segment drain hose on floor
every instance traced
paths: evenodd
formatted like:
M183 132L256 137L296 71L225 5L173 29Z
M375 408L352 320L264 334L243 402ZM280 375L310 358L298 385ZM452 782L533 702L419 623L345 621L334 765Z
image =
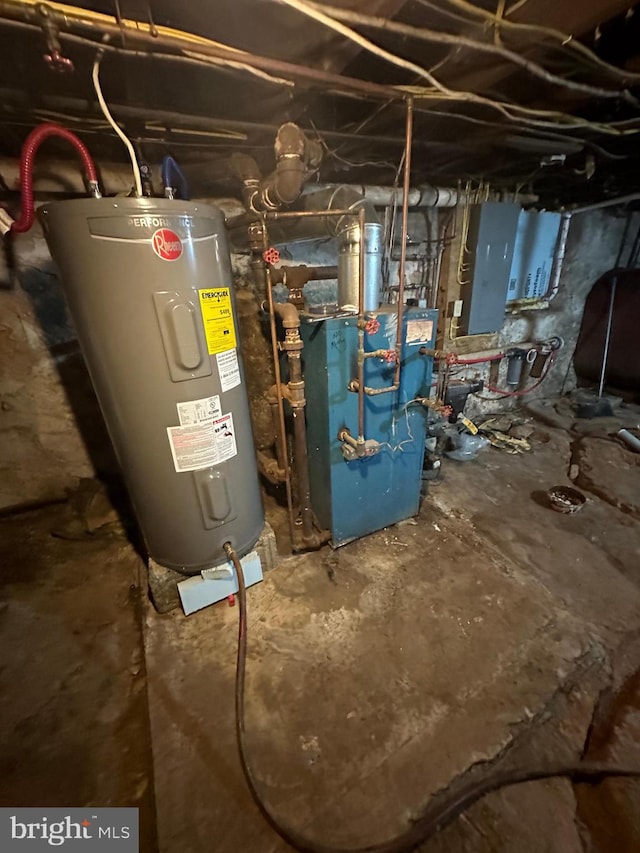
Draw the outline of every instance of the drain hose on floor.
M582 783L595 783L606 777L640 777L640 769L594 762L551 764L535 769L519 768L503 771L491 771L482 778L464 785L449 797L436 803L429 803L408 829L397 836L384 842L356 848L336 848L308 838L280 822L270 811L260 796L248 758L245 740L245 680L247 649L246 590L242 566L238 557L229 542L223 548L236 569L238 584L238 638L235 694L236 716L236 734L241 763L246 782L254 800L269 825L289 844L302 853L409 853L453 821L474 803L489 793L505 787L536 780L563 777Z

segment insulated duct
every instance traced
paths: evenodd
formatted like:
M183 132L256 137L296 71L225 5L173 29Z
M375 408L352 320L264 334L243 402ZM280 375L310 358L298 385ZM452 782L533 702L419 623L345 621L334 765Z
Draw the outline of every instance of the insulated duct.
M409 188L408 199L408 207L413 208L454 208L460 200L457 189L448 187L440 187L427 185ZM404 192L402 188L389 186L375 185L345 184L342 188L353 192L374 206L383 207L391 205L402 205ZM331 185L316 185L316 187L310 187L305 192L314 192L318 190L332 189Z

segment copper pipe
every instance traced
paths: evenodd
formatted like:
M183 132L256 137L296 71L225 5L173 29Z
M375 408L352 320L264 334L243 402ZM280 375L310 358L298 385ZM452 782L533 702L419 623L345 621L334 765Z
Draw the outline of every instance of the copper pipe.
M396 359L393 384L382 388L364 387L364 314L363 310L364 298L364 246L363 209L360 210L360 270L359 293L359 331L358 362L359 432L362 437L364 429L364 395L373 396L397 391L400 387L404 310L404 297L406 273L406 238L408 226L408 217L413 119L413 99L407 97L406 132L402 213L402 227L398 293L398 308L395 351Z
M334 216L354 216L354 209L340 209L309 211L270 211L265 214L265 218L276 221L284 219L295 218L321 217Z
M375 396L392 392L397 391L400 386L395 384L394 385L378 388L373 388L366 385L363 390L367 396Z
M373 351L363 353L365 359L374 358L389 360L395 360L395 350L378 349Z
M355 216L353 209L336 209L334 210L304 211L271 211L262 213L263 218L273 221L299 218ZM249 213L244 213L230 218L225 221L225 226L229 229L250 225L255 219L255 214Z
M291 473L288 459L282 391L278 344L276 327L272 284L268 267L265 272L266 278L269 309L271 342L274 362L274 368L276 391L278 402L279 436L281 445L281 453L285 475L285 485L290 532L292 547L295 540L295 525L291 487ZM268 233L265 225L264 232L265 250L268 245Z
M365 417L364 406L364 329L359 328L358 333L357 368L358 415L358 440L364 443L364 419Z
M365 255L365 212L364 207L360 207L358 214L359 226L359 278L358 301L358 340L357 363L358 391L358 440L364 448L365 434L364 375L364 362L365 358L364 347L364 327L365 323L364 314Z
M406 102L406 134L404 172L401 238L401 249L399 271L398 310L396 338L396 365L393 385L399 388L401 372L401 364L403 337L404 297L406 274L406 247L408 224L408 215L411 167L413 116L413 99L409 97Z

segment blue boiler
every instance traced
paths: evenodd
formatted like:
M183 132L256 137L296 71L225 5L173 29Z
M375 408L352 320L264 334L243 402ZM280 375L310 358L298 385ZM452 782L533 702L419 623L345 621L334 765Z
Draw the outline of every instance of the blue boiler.
M301 332L304 341L303 364L306 383L308 441L312 508L319 524L331 531L332 545L336 547L417 514L419 508L427 410L416 399L430 396L433 359L423 351L434 347L437 324L437 310L410 307L404 313L400 387L398 391L365 397L365 439L380 442L377 454L347 461L344 456L338 434L346 427L355 438L358 430L358 393L348 390L349 382L357 377L358 321L357 316L325 319L303 316ZM397 307L389 304L374 313L380 325L377 332L365 335L365 352L394 349L396 340ZM365 363L365 385L372 388L385 387L393 384L394 365L379 358L366 358Z

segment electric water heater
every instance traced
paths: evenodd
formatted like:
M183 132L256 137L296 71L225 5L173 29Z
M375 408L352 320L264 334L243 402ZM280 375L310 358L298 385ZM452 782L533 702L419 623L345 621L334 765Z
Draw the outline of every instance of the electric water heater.
M244 374L239 347L230 262L222 213L212 206L179 201L141 198L107 198L62 201L43 206L39 213L104 418L119 461L150 556L159 564L191 575L224 561L223 544L228 541L241 556L256 544L264 523Z

